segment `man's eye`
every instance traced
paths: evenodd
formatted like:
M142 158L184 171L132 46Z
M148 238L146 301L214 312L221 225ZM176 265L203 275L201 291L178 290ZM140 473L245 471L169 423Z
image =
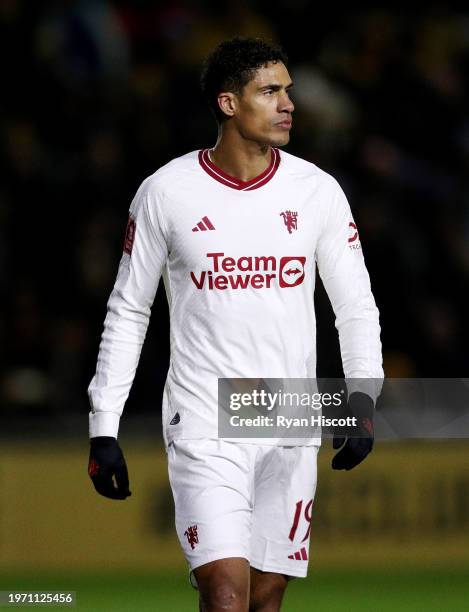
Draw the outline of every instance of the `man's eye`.
M272 94L273 92L273 90L265 90L264 93L268 95Z

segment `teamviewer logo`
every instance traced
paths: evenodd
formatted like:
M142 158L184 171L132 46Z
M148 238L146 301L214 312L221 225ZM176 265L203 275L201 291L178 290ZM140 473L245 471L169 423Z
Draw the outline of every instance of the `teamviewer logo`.
M303 282L305 275L305 269L304 269L306 258L304 257L282 257L280 261L279 278L279 283L280 287L295 287Z

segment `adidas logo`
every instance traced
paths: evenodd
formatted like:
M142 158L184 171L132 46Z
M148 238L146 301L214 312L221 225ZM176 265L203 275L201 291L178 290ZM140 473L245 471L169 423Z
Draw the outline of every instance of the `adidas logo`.
M288 556L289 559L296 560L308 560L308 555L305 547L302 547L300 551L296 552L295 553Z
M192 230L194 232L200 231L215 230L215 227L207 216L204 216L202 219Z

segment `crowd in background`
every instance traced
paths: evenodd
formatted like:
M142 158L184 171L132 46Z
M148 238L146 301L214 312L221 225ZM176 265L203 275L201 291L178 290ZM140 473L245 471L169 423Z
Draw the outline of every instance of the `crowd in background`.
M236 35L262 36L280 43L288 54L296 107L291 141L286 150L315 163L338 179L349 199L359 230L376 301L380 308L385 375L400 377L459 377L467 375L467 285L469 273L469 11L436 4L415 12L390 8L342 11L302 0L240 2L119 0L68 0L31 3L24 0L3 0L0 4L0 39L3 81L1 100L0 266L3 315L0 322L0 402L8 417L42 414L64 421L71 414L87 415L86 388L93 374L107 301L117 270L130 201L142 180L173 157L214 144L217 127L199 90L201 61L220 40ZM130 403L135 414L158 412L168 363L168 316L165 295L160 286ZM318 376L333 376L341 374L337 336L329 303L321 286L317 293L318 327Z

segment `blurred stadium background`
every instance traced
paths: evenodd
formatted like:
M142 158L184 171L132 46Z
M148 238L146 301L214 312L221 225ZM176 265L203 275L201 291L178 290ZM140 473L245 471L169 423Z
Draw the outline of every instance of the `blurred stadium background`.
M172 504L160 431L160 402L168 360L168 316L164 293L159 290L140 366L126 409L121 438L129 463L133 496L122 505L96 496L87 478L87 386L93 374L105 310L120 256L129 203L142 179L173 157L215 143L216 127L198 89L201 59L222 39L238 34L271 37L286 48L295 85L295 123L288 151L312 161L336 176L347 194L358 223L382 323L385 371L389 377L459 377L467 374L467 284L469 273L469 9L463 4L435 3L419 10L391 8L338 9L332 4L319 7L305 0L239 2L118 0L54 1L1 0L0 5L0 40L3 83L1 101L0 266L3 313L0 323L0 397L3 420L0 454L0 589L76 589L81 610L195 610L195 595L188 585L186 567L173 530ZM469 480L468 443L454 440L445 442L411 441L380 444L366 464L350 474L331 473L329 442L321 452L318 492L313 518L310 578L291 584L284 610L467 610L469 595ZM341 368L330 303L320 287L317 295L319 376L340 376Z

